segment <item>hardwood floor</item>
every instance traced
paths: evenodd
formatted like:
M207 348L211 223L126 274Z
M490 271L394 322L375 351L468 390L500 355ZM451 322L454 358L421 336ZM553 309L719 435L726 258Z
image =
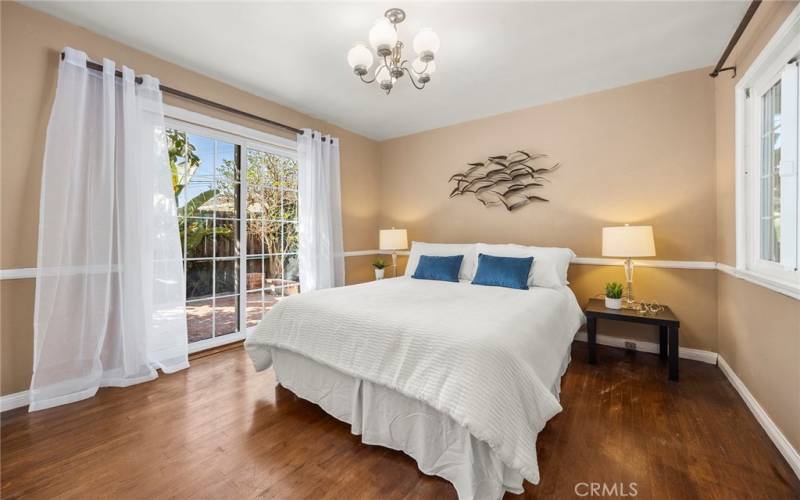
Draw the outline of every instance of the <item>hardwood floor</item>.
M3 498L390 498L456 498L450 483L420 473L411 459L399 452L361 444L347 426L277 385L271 370L257 375L241 347L194 359L189 370L130 388L101 390L94 399L32 414L20 409L2 414L0 468ZM682 359L680 383L666 381L666 365L653 355L599 347L600 365L587 365L585 343L574 343L573 360L561 387L564 411L549 422L537 441L542 482L537 486L526 484L525 498L574 498L577 483L605 483L609 488L616 484L618 497L633 481L639 498L800 498L800 483L717 367ZM580 485L580 494L591 487Z

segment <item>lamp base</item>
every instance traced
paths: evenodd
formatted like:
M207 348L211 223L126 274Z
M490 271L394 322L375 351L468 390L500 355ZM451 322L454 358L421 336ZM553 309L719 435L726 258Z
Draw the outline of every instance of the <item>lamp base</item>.
M632 309L635 303L633 295L632 285L632 281L628 281L626 285L626 289L625 294L622 300L623 307L627 309Z
M634 264L631 258L625 259L624 267L626 279L626 290L625 295L623 299L623 304L625 308L632 308L634 303L633 288Z

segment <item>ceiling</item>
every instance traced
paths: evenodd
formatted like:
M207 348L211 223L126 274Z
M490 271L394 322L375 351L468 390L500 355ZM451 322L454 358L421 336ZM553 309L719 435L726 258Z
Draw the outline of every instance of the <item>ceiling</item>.
M395 2L391 3L295 2L79 2L33 2L29 5L162 58L363 135L378 140L395 137L714 64L747 9L748 2L485 2ZM404 77L388 97L375 86L361 83L347 64L345 55L354 42L365 40L374 20L390 7L402 7L408 17L399 27L400 38L409 46L419 28L432 27L442 39L435 73L426 90L416 91Z

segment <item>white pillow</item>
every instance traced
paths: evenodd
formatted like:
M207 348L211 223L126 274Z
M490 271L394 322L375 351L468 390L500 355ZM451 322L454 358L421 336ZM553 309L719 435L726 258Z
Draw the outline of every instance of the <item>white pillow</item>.
M412 241L411 249L408 261L405 270L405 276L412 276L418 264L421 255L438 256L447 256L464 255L459 272L459 279L471 281L474 277L477 263L477 254L475 250L476 244L443 244Z
M528 280L528 285L540 287L557 288L568 285L567 274L569 263L575 256L571 249L566 248L526 246L511 244L491 244L477 243L476 255L484 254L505 257L534 257L533 265Z

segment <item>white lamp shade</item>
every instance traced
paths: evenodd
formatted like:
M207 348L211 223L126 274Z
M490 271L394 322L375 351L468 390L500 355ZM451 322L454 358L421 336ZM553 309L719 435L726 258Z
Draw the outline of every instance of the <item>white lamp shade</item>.
M608 227L604 227L602 231L602 255L610 257L621 257L625 258L636 257L647 257L656 256L652 226L629 226Z
M388 229L379 231L379 250L404 250L408 248L407 235L407 231L404 229Z
M417 74L430 76L436 69L436 65L434 61L430 61L427 64L418 58L412 62L412 67Z
M377 50L378 48L388 46L393 49L397 41L397 34L391 22L386 18L381 18L376 20L369 33L369 41L373 48Z
M422 54L428 52L435 54L439 50L440 42L438 35L429 28L423 28L416 36L413 41L413 48L417 54Z
M353 47L351 48L347 55L348 64L354 69L358 66L362 66L366 69L370 68L373 62L373 56L371 51L362 43L358 43Z

